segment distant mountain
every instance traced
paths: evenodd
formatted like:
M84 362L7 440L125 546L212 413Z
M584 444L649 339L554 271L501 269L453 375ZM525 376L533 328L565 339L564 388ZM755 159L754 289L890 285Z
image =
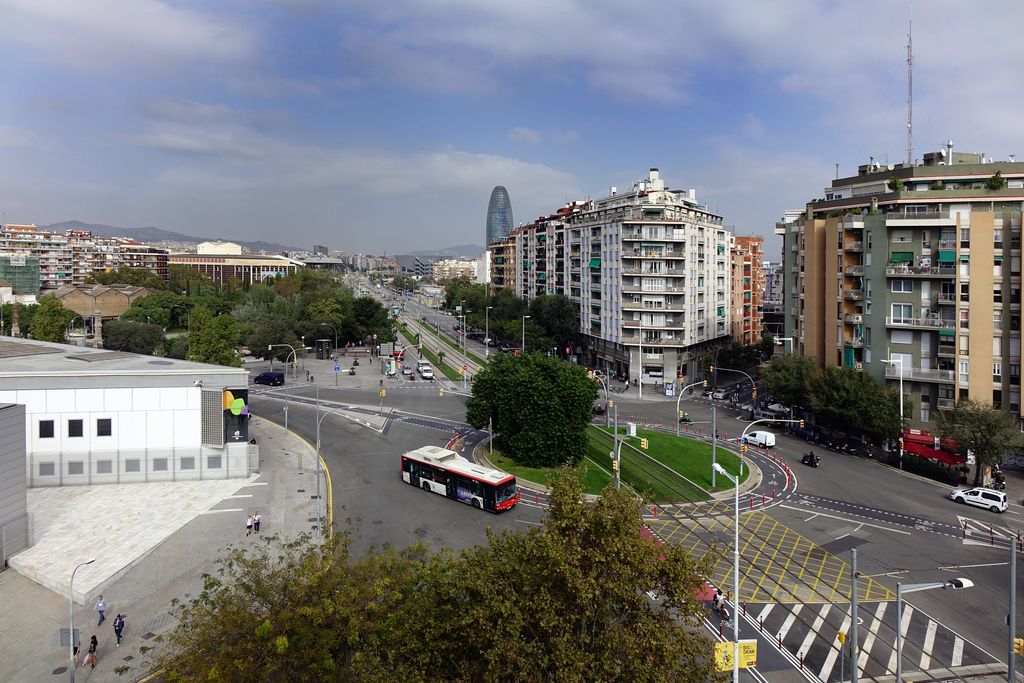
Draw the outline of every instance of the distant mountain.
M77 220L72 220L39 227L57 232L71 230L91 231L94 235L105 237L125 237L149 244L157 244L165 242L195 244L206 241L215 241L220 240L234 242L253 252L265 251L269 253L299 251L301 250L295 247L261 241L249 242L237 240L228 240L218 237L196 237L151 226L135 228L127 228L98 224L90 224Z
M435 256L435 255L454 258L460 258L478 257L485 251L485 247L473 244L462 245L454 246L442 249L426 250L413 252L409 252L408 255L415 256Z

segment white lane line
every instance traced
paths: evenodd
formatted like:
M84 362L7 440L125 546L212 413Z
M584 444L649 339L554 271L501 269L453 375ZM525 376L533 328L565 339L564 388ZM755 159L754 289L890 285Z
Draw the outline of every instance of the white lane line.
M253 498L253 494L234 494L236 495L227 496L225 499Z
M831 604L824 604L805 637L798 651L804 655L806 655L810 646L818 635L818 631L824 622L826 616L831 609Z
M964 640L958 636L956 636L954 641L951 664L952 667L961 667L964 644Z
M829 652L821 669L818 676L820 680L827 681L842 647L835 639L831 645ZM843 633L848 633L851 622L851 618L848 614L844 619L840 628Z
M796 619L803 606L802 604L796 604L791 613L787 616L779 630L778 639L785 640L789 630Z
M877 632L882 622L883 616L888 604L887 602L880 602L877 607L874 616L858 658L858 665L863 671L867 664L871 649L875 640Z
M846 522L853 524L861 524L886 531L907 535L911 535L913 533L886 526L872 524L865 522L859 522L842 517L841 517L820 512L814 516L821 516ZM779 504L779 507L806 512L806 510L784 504Z
M242 488L248 487L251 486L266 486L270 483L268 482L252 482L242 486Z
M230 512L242 512L244 509L239 508L237 509L223 509L209 510L198 513L201 515L221 513Z
M926 671L930 668L931 660L931 654L938 625L935 621L929 620L921 656L920 665L921 671Z
M540 526L543 524L542 523L524 520L516 520L517 522L530 525L535 525Z
M768 616L772 610L776 603L767 603L764 607L760 613L757 618L758 623L762 623Z
M903 605L903 617L899 625L901 636L905 640L906 633L908 628L913 611L913 607L905 603ZM888 670L895 672L896 666L897 653L894 647L888 663Z

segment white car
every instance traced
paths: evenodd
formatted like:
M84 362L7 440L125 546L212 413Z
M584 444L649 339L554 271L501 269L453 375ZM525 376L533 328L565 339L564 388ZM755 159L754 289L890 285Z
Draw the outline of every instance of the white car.
M754 431L747 433L746 438L749 444L765 448L774 448L776 443L776 438L774 433L766 431Z
M964 489L955 489L949 493L950 499L961 504L968 504L987 509L993 512L1004 512L1008 507L1007 498L1005 492L998 491L991 489L979 487Z
M716 389L712 394L712 399L718 400L722 400L727 397L729 392L724 389Z

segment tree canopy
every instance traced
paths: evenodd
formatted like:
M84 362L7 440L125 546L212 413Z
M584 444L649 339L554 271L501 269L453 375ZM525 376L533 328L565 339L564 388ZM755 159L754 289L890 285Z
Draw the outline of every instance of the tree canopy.
M865 373L849 368L828 367L822 372L816 373L812 379L810 403L818 423L831 428L847 428L852 426L878 438L893 438L898 435L900 426L898 392L880 383Z
M322 544L268 540L261 545L231 549L197 596L175 606L179 625L147 654L149 671L161 670L166 681L361 681L466 682L507 680L600 681L722 681L724 676L713 670L710 638L692 624L704 608L694 597L709 567L696 562L681 545L656 545L640 534L640 502L627 492L608 489L595 504L583 503L579 475L566 471L552 482L550 511L540 527L487 534L487 543L455 555L445 550L430 555L421 544L400 552L385 548L354 558L343 535ZM647 595L657 590L657 602Z
M953 411L943 417L939 423L939 432L942 437L954 440L956 444L956 452L966 459L969 451L976 457L974 485L980 485L982 468L998 463L1012 449L1022 445L1021 434L1012 418L1008 413L969 399L962 399L955 404Z
M121 267L110 271L95 271L85 277L86 284L125 284L140 287L144 287L162 290L167 288L167 284L161 276L146 268Z
M593 404L597 397L597 386L583 368L535 353L517 357L510 354L497 354L474 378L471 397L467 401L467 421L476 428L487 428L490 420L496 435L496 444L507 455L522 464L532 466L554 466L577 463L583 457L586 446L586 429L591 419Z
M142 354L152 354L158 347L162 348L164 343L163 328L159 325L121 319L104 321L102 330L103 334L103 348L110 350L123 351Z
M226 315L213 316L205 306L198 306L192 311L190 326L187 360L233 367L241 367L241 359L236 350L238 343L238 329L233 319Z
M776 356L759 370L759 377L765 388L783 404L791 406L808 407L810 403L810 394L813 381L819 371L813 358L790 354L790 355Z
M69 323L76 317L73 312L65 308L59 299L51 295L40 297L39 303L33 312L28 328L32 338L40 340L61 343L65 343Z

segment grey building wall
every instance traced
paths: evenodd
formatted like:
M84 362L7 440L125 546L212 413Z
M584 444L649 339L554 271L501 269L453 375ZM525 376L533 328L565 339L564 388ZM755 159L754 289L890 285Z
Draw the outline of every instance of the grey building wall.
M5 564L8 558L29 545L29 529L27 505L25 422L26 416L24 405L0 404L0 564Z

